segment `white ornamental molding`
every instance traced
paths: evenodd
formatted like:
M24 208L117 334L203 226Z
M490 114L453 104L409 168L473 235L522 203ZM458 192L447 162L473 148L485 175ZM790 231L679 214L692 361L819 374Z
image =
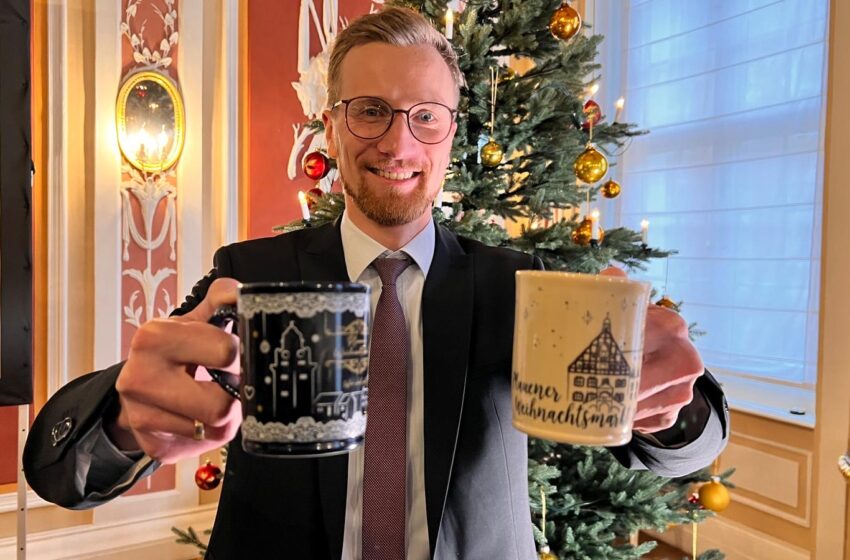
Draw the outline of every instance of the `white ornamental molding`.
M129 249L131 242L146 252L146 265L144 269L124 269L121 275L130 277L139 284L140 290L134 290L126 303L122 303L124 320L135 327L156 317L167 317L174 309L170 293L160 285L169 277L176 274L176 268L164 267L153 270L153 253L163 245L167 236L170 250L169 261L176 262L176 190L172 183L175 177L174 169L162 170L156 173L147 173L136 169L124 161L121 168L128 179L122 182L122 259L129 262ZM172 53L180 39L177 28L178 14L174 0L163 0L162 6L153 5L153 10L163 22L163 37L156 45L148 46L145 37L145 20L138 28L134 27L134 20L142 0L129 0L120 29L132 48L134 61L138 64L130 72L148 69L167 73L172 63ZM165 205L164 216L158 232L153 231L155 217L161 203ZM133 210L132 198L138 202L142 222L137 224L137 217ZM164 306L154 310L157 295L161 290ZM137 302L141 293L144 302Z
M330 51L334 40L340 28L347 28L348 20L338 17L338 0L322 0L322 16L320 20L316 7L316 0L301 0L299 19L298 60L299 81L292 83L302 107L305 118L311 121L319 120L323 111L327 104L327 75ZM300 164L304 155L327 148L323 133L319 133L316 129L304 124L294 124L293 129L294 141L288 162L287 173L290 180L296 179L301 168ZM337 177L337 169L332 169L330 173L318 183L323 192L330 192L333 183ZM311 58L311 21L315 28L322 50ZM383 0L374 0L369 13L376 11L377 7L383 4Z
M143 66L148 66L152 69L162 68L167 69L172 63L171 51L177 44L179 37L177 29L178 14L174 4L175 0L164 0L164 9L154 5L153 9L163 22L164 27L162 40L153 49L146 44L144 34L146 21L143 21L136 31L133 27L133 19L136 15L139 6L143 0L129 0L120 28L122 33L128 40L134 52L134 59L137 64Z
M132 178L125 182L121 191L122 199L122 221L123 261L129 261L129 246L131 241L146 251L146 269L125 269L122 274L133 278L141 287L144 300L145 317L143 321L141 315L142 307L136 303L140 290L133 291L128 302L123 308L125 321L138 328L143 323L157 317L167 317L174 309L168 290L162 289L165 306L157 310L158 315L154 315L154 304L161 282L177 272L174 268L164 267L152 272L152 253L163 245L168 235L170 250L169 258L173 263L176 259L176 218L175 203L176 191L168 179L175 177L173 171L144 175L131 166L124 164L124 170ZM153 228L156 211L163 200L165 201L165 214L158 233L154 235ZM139 204L142 224L137 224L130 197L135 197Z

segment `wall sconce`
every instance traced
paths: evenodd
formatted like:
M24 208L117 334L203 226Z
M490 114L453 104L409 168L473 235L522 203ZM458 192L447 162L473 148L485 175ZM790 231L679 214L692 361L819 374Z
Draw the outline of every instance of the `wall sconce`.
M176 84L164 74L152 71L141 71L128 76L119 90L116 111L116 122L119 147L123 155L132 166L145 173L152 173L165 171L174 165L180 156L185 138L185 115L182 97Z

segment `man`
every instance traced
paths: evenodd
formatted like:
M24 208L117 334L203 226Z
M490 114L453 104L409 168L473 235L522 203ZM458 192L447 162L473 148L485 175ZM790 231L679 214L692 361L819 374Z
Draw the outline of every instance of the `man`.
M257 553L289 558L535 558L527 493L527 439L511 426L510 378L515 270L542 267L538 258L465 240L435 225L429 212L446 170L456 125L454 118L462 78L452 46L417 13L393 7L357 20L337 37L329 67L329 107L323 114L329 153L338 162L346 201L345 215L335 224L223 247L216 253L214 270L198 283L172 319L147 322L135 333L127 362L76 380L58 392L38 415L27 445L24 462L29 483L41 496L69 508L91 507L115 497L157 466L210 450L233 440L208 558L243 558ZM376 486L402 484L401 496L374 498L368 458L392 451L369 446L346 455L320 459L266 459L245 454L238 440L239 405L215 384L193 380L196 365L221 368L232 363L237 353L231 336L206 323L217 306L234 302L237 281L348 280L371 284L375 297L382 292L377 260L405 259L405 267L395 284L395 294L403 309L410 346L407 356L407 426L400 427L407 467ZM725 445L727 424L722 393L704 370L682 320L670 311L653 308L649 315L635 439L627 446L611 450L624 465L670 475L690 472L709 463ZM403 502L400 517L385 514ZM381 404L370 398L370 413Z

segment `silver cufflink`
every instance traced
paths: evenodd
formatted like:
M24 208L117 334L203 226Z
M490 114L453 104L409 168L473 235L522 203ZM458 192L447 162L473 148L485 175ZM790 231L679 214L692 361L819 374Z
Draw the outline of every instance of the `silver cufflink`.
M54 425L51 430L52 444L55 447L69 435L73 426L73 420L69 417L67 417Z

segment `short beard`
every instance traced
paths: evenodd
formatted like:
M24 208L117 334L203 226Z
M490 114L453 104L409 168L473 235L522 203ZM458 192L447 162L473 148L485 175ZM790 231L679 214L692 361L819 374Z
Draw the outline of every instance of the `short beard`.
M402 196L391 190L377 194L362 182L358 189L353 189L348 186L345 181L341 181L344 191L357 206L360 211L368 218L379 225L388 227L406 225L420 218L433 204L433 200L429 199L427 191L424 187L419 187L409 194Z

